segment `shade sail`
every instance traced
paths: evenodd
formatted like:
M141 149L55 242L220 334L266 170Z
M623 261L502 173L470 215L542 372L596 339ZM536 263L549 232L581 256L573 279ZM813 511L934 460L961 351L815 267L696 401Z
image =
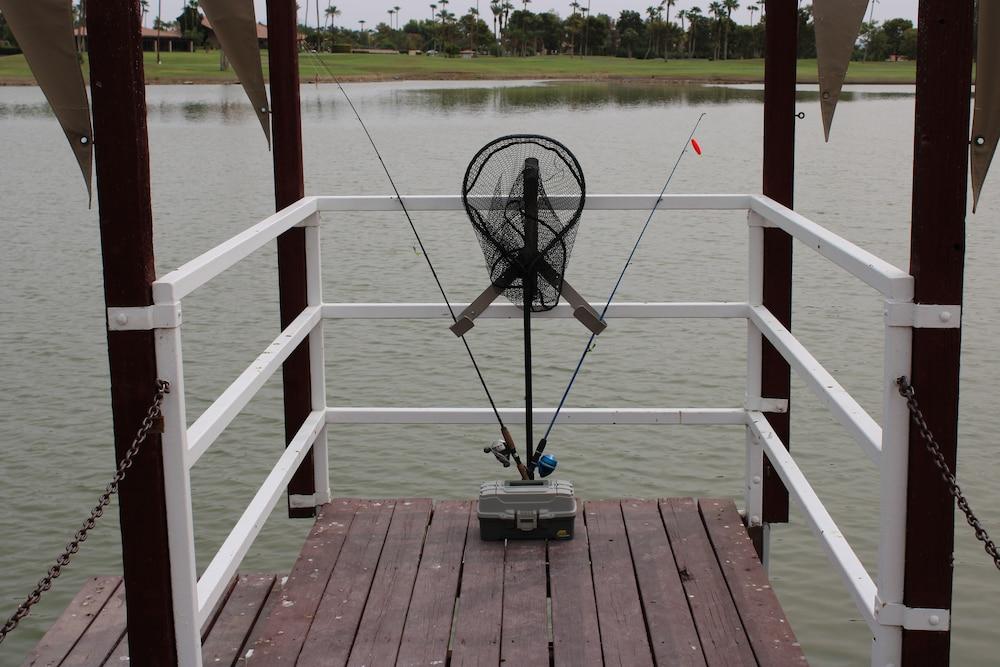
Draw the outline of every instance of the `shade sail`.
M813 5L821 110L826 141L828 141L836 107L868 4L868 0L814 0Z
M72 8L70 0L0 0L0 8L19 44L30 68L52 109L70 144L83 176L89 196L91 192L92 174L92 129L89 103L74 40Z
M1000 138L1000 49L998 45L1000 38L1000 3L996 0L981 0L979 4L978 39L974 113L970 154L974 212L977 206L980 193Z

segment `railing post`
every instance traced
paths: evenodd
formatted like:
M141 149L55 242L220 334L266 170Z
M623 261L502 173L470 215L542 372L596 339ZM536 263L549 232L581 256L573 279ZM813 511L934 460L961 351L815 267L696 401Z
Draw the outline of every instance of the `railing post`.
M748 425L746 431L745 500L747 530L763 565L768 566L768 527L763 522L764 451L761 445ZM747 302L750 307L762 305L763 292L763 220L757 213L748 212L748 287ZM760 410L763 337L751 318L747 317L747 332L745 410Z
M310 307L321 307L323 302L322 289L321 235L320 214L314 213L305 225L307 292L307 302ZM309 345L312 411L325 411L327 407L325 369L324 321L322 317L309 335ZM329 475L328 430L325 425L312 446L314 476L315 502L316 506L330 502L331 497Z
M909 415L905 401L898 392L895 382L896 378L910 375L912 328L908 326L893 326L887 320L884 332L882 450L879 462L879 486L880 508L878 564L876 584L878 599L872 602L877 613L881 604L903 604L903 577L905 562L907 495L907 465L909 453ZM875 667L900 666L902 627L890 625L880 625L873 640L871 665Z
M793 207L797 38L798 19L798 0L766 0L767 23L765 57L763 176L763 193L789 208ZM791 330L792 265L792 237L780 229L764 229L763 303L786 328ZM768 398L789 400L790 395L790 367L769 341L764 341L762 353L762 393ZM788 521L789 496L775 470L764 461L763 523L783 523ZM786 447L790 447L789 411L783 413L767 412L766 417Z
M188 457L187 428L181 332L179 327L154 330L158 377L170 382L170 393L165 397L162 408L164 427L162 446L170 573L173 595L173 614L177 645L178 665L198 667L202 664L201 631L198 621L197 571L194 544L192 503Z
M948 3L920 0L918 7L919 32L917 50L910 271L914 279L914 303L935 304L954 308L962 305L967 200L971 77L974 34L974 0L956 0ZM954 536L954 502L916 428L910 430L909 445L905 562L903 601L907 607L951 610ZM956 472L961 328L915 328L912 339L912 382L928 423L950 468ZM903 630L902 664L944 667L949 664L950 631Z
M294 0L267 0L270 91L271 95L273 153L276 211L302 198L304 194L300 97L299 92L297 5ZM285 328L302 312L307 302L305 233L303 228L297 226L278 237L277 244L281 328ZM312 409L309 349L304 343L289 356L282 369L286 445L293 438ZM313 452L309 451L288 487L288 512L290 517L312 517L315 513L315 477L313 467Z

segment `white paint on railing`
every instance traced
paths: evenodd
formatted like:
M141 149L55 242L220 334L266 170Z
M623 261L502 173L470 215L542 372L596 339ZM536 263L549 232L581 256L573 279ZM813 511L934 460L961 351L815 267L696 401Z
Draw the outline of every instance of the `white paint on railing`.
M768 197L753 195L750 208L774 226L780 228L834 263L858 278L887 297L902 301L910 300L913 296L913 279L908 273Z
M587 194L584 210L650 211L660 198L659 210L745 210L750 207L752 196L747 194L680 194L659 196L655 194ZM394 196L375 195L371 196L317 196L316 200L319 212L362 212L401 211L399 199ZM402 195L403 202L409 212L436 211L463 211L464 206L460 195ZM578 199L556 196L551 196L549 200L554 209L566 208L568 201L574 209ZM489 198L481 198L482 202L473 199L472 203L490 204Z
M750 311L751 321L804 380L813 392L857 442L869 457L878 465L882 444L882 431L878 424L864 409L778 320L771 312L762 306L751 306Z
M742 302L650 302L646 303L620 303L610 305L605 319L637 318L744 318L748 316L747 304ZM417 319L452 318L445 303L326 303L323 307L323 317L329 319ZM521 319L523 315L520 308L510 303L494 303L485 309L479 318L496 318ZM532 318L573 318L573 309L569 304L561 303L551 310L532 313ZM452 308L456 314L462 312L469 303L452 303Z
M153 299L156 304L177 302L195 290L276 238L282 233L301 223L316 212L316 202L314 196L301 199L192 260L154 282L153 287Z
M310 413L250 502L247 507L197 583L198 619L199 626L203 626L234 575L239 565L263 526L291 478L325 425L324 413L318 411Z
M321 308L309 307L304 310L247 368L191 426L188 430L189 453L187 465L192 466L211 445L290 355L306 338L321 321Z
M768 458L792 497L803 512L811 528L846 585L857 608L873 633L881 627L875 619L874 608L876 592L875 583L787 450L762 413L750 411L747 415L747 425L764 450Z
M560 413L561 424L572 425L744 425L746 421L746 411L741 408L564 408ZM327 424L493 424L496 420L490 408L452 408L436 407L416 408L394 407L332 407L327 409ZM500 408L499 413L507 424L523 424L525 420L525 408ZM536 422L551 419L555 408L534 408L532 413Z

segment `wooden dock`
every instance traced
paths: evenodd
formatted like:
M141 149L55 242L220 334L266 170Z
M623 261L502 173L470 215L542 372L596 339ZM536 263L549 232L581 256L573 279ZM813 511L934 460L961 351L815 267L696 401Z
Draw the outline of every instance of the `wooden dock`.
M203 636L204 665L344 665L378 667L385 665L728 665L806 665L806 661L731 500L674 498L658 500L588 501L577 519L576 538L562 542L484 542L479 539L474 501L384 500L338 499L323 507L289 576L247 573L237 577ZM122 665L127 659L124 588L119 577L94 577L85 586L23 664L62 666Z

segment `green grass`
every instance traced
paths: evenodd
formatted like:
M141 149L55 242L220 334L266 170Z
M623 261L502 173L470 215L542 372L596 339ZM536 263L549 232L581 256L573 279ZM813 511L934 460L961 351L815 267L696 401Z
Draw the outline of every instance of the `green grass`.
M304 53L299 56L302 81L330 80L326 67L345 80L417 79L543 79L562 78L595 79L610 78L744 82L760 82L763 77L763 61L759 59L720 61L694 60L672 60L668 62L607 57L542 56L526 58L498 58L482 57L474 59L396 55L350 54L322 54L322 65L315 54ZM218 52L162 53L162 64L156 65L154 53L145 54L145 72L147 83L218 82L235 82L233 71L218 71ZM915 64L911 62L889 63L885 62L865 63L853 62L849 68L848 83L914 83ZM0 83L31 83L33 79L22 55L0 57ZM798 64L799 82L816 82L816 60L801 60ZM264 57L265 75L267 70L266 51Z

